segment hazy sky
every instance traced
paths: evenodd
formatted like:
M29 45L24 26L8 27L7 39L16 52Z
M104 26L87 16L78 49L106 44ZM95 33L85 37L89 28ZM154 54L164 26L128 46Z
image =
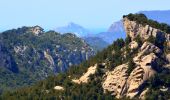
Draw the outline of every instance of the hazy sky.
M0 0L0 30L2 30L24 26L28 26L39 25L46 29L52 29L59 26L63 26L69 22L73 22L81 25L87 28L93 29L100 28L107 28L115 21L119 20L122 16L123 14L127 14L131 12L137 12L143 10L170 10L170 0Z

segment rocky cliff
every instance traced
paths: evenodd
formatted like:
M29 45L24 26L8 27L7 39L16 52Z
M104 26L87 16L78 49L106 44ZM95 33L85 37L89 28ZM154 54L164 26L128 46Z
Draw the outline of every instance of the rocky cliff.
M131 37L132 41L133 40L139 35L143 40L147 40L150 36L156 37L154 38L158 39L163 42L164 41L169 41L169 37L170 35L158 29L152 27L148 25L145 25L139 24L134 21L129 20L128 18L124 18L123 21L124 25L127 35Z
M131 49L137 48L138 44L136 44L136 40L140 37L141 41L143 41L141 45L133 58L133 62L135 63L135 67L132 71L129 76L126 73L127 69L127 65L125 64L116 67L113 71L108 73L114 73L112 74L106 74L106 79L103 84L103 87L105 90L112 91L114 95L118 98L125 96L132 98L136 96L138 96L144 99L142 96L149 89L146 90L144 89L146 81L147 81L152 77L153 77L160 72L159 71L169 63L165 59L169 59L164 56L165 55L170 52L165 52L165 48L169 49L169 34L165 32L148 25L143 25L134 21L131 20L126 17L123 20L123 21L127 36L129 36L132 42L130 44L132 45L129 45ZM151 43L151 41L149 41L150 37L154 37L154 43ZM164 49L160 48L161 46L160 45L164 45ZM159 60L162 60L162 63L160 64ZM158 41L159 45L157 44Z
M103 84L103 88L106 90L111 91L113 95L114 95L118 98L125 96L132 98L138 95L139 97L143 90L145 89L141 88L144 87L146 81L148 80L156 74L162 69L162 67L168 64L166 61L166 57L163 57L164 53L165 54L162 48L160 48L154 44L149 42L149 38L152 37L156 40L153 41L158 42L158 40L161 45L167 44L165 45L168 46L163 48L169 48L168 44L170 40L169 39L169 34L158 29L152 27L148 25L144 25L140 24L135 21L132 21L126 17L123 20L123 21L127 36L129 36L132 42L130 44L132 45L129 45L131 49L137 48L136 40L139 36L143 42L141 46L138 47L139 48L134 57L133 56L133 61L135 65L135 67L132 71L129 76L126 74L128 67L127 69L127 64L124 64L116 67L113 71L109 71L106 75L107 76ZM164 63L165 65L160 65L159 63L160 59L165 61Z

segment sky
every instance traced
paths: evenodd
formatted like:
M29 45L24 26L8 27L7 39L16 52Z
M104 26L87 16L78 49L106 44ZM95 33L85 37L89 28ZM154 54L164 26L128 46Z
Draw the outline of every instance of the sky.
M73 22L91 30L100 29L107 29L112 23L121 19L123 14L134 13L139 11L152 10L170 10L170 0L0 0L0 31L25 26L33 26L38 25L42 27L47 30L50 30L60 26L64 26L70 22Z

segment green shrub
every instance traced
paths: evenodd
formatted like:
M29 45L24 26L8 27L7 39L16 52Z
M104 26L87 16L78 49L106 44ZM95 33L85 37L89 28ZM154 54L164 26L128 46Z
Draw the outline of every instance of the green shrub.
M128 67L127 72L126 72L128 75L128 77L131 73L136 67L136 66L132 58L129 58Z

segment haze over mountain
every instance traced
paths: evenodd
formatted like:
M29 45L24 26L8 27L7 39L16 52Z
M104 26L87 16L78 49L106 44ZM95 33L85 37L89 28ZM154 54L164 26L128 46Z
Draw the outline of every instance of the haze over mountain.
M92 46L95 51L100 51L109 45L109 43L108 43L104 40L102 36L96 36L95 33L94 33L83 27L79 25L72 22L67 25L68 26L59 27L55 29L53 29L57 32L62 33L60 34L72 33L79 37L83 39L91 46ZM110 34L111 38L112 36ZM109 36L105 36L108 37L109 37Z
M84 37L90 35L88 34L93 34L87 29L86 29L83 27L79 25L72 22L67 25L68 26L59 27L55 29L53 29L57 32L62 33L60 34L68 33L72 33L79 37Z
M114 22L109 28L107 31L108 32L102 32L97 34L96 37L98 37L102 39L108 43L108 44L112 44L114 40L118 39L119 38L125 38L126 36L123 25L122 21L117 21L119 22Z

